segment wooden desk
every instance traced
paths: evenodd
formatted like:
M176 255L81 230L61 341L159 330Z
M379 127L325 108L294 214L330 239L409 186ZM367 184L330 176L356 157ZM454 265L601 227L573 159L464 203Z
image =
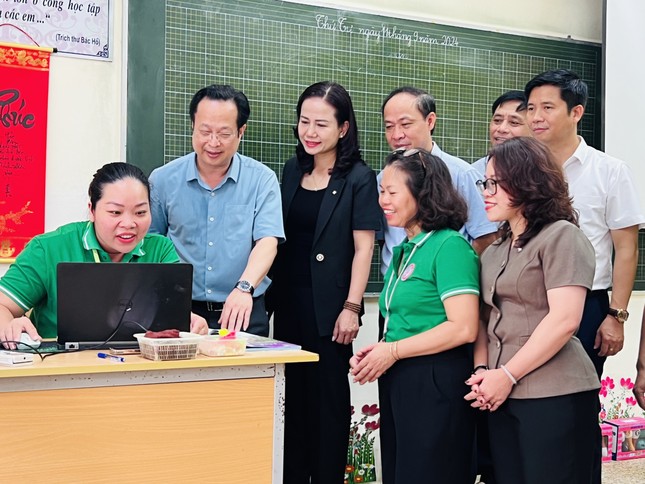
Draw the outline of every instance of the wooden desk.
M248 352L245 356L214 358L199 356L194 360L152 362L137 356L126 356L126 363L98 359L94 350L76 353L54 355L26 367L0 367L0 407L3 421L0 432L0 465L2 482L138 482L281 483L282 473L284 406L284 364L317 361L317 355L303 351Z

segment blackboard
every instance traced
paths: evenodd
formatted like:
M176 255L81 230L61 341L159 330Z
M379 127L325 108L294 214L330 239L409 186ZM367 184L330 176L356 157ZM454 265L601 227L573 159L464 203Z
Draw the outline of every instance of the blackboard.
M211 83L228 83L244 91L251 103L251 117L240 151L263 162L280 174L282 165L294 152L295 105L300 92L315 81L332 80L340 83L351 93L356 112L364 158L376 170L389 150L384 138L380 107L386 94L400 85L413 85L428 90L436 97L438 120L433 138L445 151L471 162L487 153L491 102L504 91L522 88L533 75L551 68L567 68L578 72L590 87L590 99L579 131L590 145L601 148L601 45L506 34L274 0L219 1L215 0L141 0L128 3L128 61L127 160L148 171L192 150L188 103L196 90ZM378 291L382 285L375 254L368 291Z

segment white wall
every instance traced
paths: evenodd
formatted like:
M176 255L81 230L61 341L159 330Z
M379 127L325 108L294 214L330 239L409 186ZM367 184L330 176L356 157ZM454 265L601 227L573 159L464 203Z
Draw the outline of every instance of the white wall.
M645 65L632 56L645 46L645 31L642 27L642 23L645 18L645 3L641 0L606 0L605 59L605 148L606 152L625 161L632 170L637 187L641 187L645 176L644 154L641 145L638 141L642 135L642 114L645 110L645 99L640 93L639 83L645 78ZM606 367L605 374L621 374L625 376L635 375L635 362L638 349L639 331L645 300L645 292L640 292L632 297L630 304L630 319L626 324L626 341L624 350L615 358L610 358ZM640 191L641 209L645 212L645 191Z
M645 77L645 64L635 59L633 55L645 47L645 30L642 25L645 15L645 3L641 0L607 0L606 23L605 118L605 148L608 153L626 161L634 173L635 180L642 182L645 178L645 169L644 156L641 144L636 142L642 134L642 115L645 110L645 99L640 92L640 84ZM641 206L645 212L645 195L641 195Z
M52 230L66 222L87 219L87 188L95 171L108 161L122 161L124 156L125 93L122 87L125 66L123 52L124 39L122 1L111 2L114 9L114 42L112 46L113 56L111 62L61 56L55 54L51 55L47 150L47 174L45 230Z

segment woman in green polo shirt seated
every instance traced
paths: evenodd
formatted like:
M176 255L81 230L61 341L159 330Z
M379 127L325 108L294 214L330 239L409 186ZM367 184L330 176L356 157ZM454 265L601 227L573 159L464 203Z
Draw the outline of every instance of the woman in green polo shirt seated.
M454 188L449 171L440 159L421 149L396 150L388 157L381 182L379 202L390 225L405 228L408 238L394 249L393 258L386 275L379 303L386 322L384 341L363 348L352 357L350 364L354 380L362 384L378 378L381 419L380 435L381 439L383 483L429 482L459 484L472 483L471 462L475 424L473 411L463 399L465 381L471 373L472 363L468 344L476 341L478 326L479 284L478 257L459 231L468 217L466 203Z
M70 223L51 232L40 235L31 240L0 280L0 340L5 348L14 349L16 344L8 341L19 341L22 332L27 332L33 340L57 337L57 300L56 269L58 262L127 262L172 263L179 262L179 258L171 241L163 236L146 233L151 223L149 185L146 175L136 166L124 163L108 163L98 170L89 186L89 203L90 221ZM207 333L207 325L204 319L191 313L191 331L203 334ZM29 318L23 315L32 308Z

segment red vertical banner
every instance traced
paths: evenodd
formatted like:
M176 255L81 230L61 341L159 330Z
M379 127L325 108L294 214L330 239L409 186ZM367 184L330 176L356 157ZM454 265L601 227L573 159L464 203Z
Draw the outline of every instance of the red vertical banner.
M45 49L0 43L0 262L4 263L13 261L32 237L44 231L46 159L47 119L50 49Z

